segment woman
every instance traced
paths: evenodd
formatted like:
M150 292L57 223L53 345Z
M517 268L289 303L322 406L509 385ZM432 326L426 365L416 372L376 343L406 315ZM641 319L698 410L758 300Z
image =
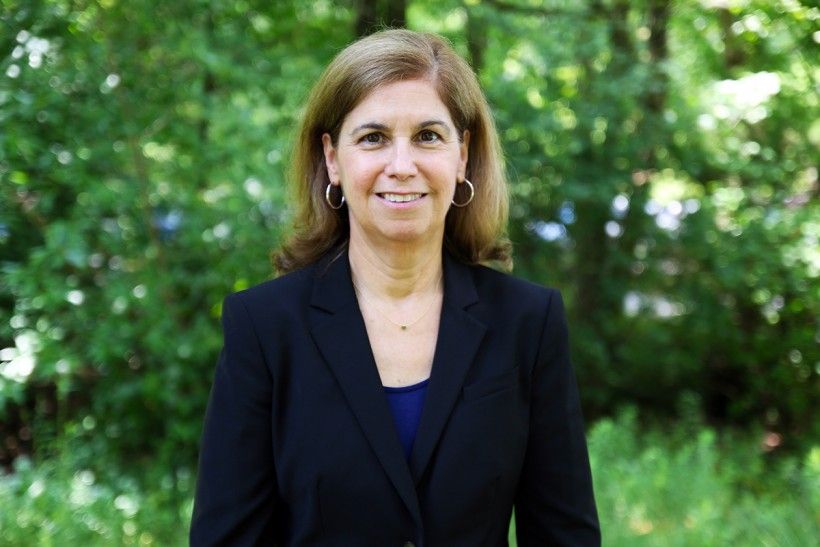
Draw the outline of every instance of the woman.
M191 536L192 545L443 546L504 546L513 507L519 546L598 545L600 541L578 397L570 364L561 295L477 264L510 264L509 245L503 236L508 206L498 141L489 110L471 69L440 36L391 29L362 39L342 51L328 67L311 94L296 147L293 171L299 209L294 235L275 258L282 277L226 298L223 308L224 347L217 368L205 423Z

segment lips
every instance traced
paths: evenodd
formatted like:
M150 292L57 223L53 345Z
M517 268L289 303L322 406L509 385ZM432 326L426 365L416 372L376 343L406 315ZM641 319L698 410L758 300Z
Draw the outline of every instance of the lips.
M394 203L406 203L418 200L426 195L422 193L378 193L377 195L383 199L389 202Z

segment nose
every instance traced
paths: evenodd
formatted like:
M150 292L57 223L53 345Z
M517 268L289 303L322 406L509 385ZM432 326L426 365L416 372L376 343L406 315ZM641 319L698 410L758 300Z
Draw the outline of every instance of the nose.
M416 175L418 171L413 152L411 143L407 140L399 139L392 145L390 153L391 155L385 168L385 173L389 176L403 180Z

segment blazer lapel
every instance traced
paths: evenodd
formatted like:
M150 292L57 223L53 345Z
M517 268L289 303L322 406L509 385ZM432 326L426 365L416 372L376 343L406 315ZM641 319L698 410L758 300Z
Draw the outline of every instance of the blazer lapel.
M383 468L416 521L421 523L421 515L415 488L392 419L367 336L366 328L358 306L351 278L347 253L343 252L328 263L324 260L317 265L309 319L312 337L337 380L352 411Z
M444 296L438 337L428 389L410 460L410 470L415 484L419 483L430 460L448 419L461 392L463 382L487 329L486 325L464 309L479 301L472 275L468 267L458 262L444 252Z

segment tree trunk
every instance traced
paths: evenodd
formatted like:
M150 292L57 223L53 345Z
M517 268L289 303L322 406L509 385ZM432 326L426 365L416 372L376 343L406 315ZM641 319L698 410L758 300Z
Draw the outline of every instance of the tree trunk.
M670 8L667 0L651 0L648 9L648 27L650 31L650 36L648 42L650 57L652 80L645 99L646 106L654 114L662 114L665 106L668 86L668 77L664 65L668 57L667 34L667 26Z
M476 74L480 73L484 63L484 55L487 45L487 24L485 18L474 10L468 10L468 16L466 28L467 42L471 65Z
M384 28L403 28L406 24L406 0L356 0L357 17L356 24L356 36L363 37Z

